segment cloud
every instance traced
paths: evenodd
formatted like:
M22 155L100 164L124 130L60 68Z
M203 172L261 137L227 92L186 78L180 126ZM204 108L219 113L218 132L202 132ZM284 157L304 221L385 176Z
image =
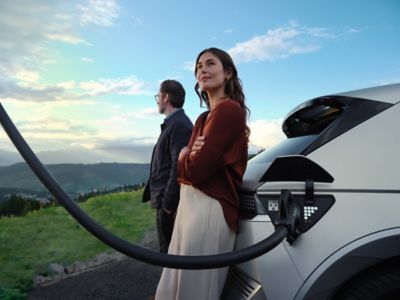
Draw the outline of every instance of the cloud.
M282 131L282 119L276 119L274 120L258 120L248 123L251 130L250 143L263 148L269 148L281 141L286 137Z
M16 122L16 125L21 132L27 137L31 139L37 139L43 141L56 139L60 142L75 141L84 141L88 138L95 136L97 134L97 130L83 122L76 120L70 120L51 117L46 117L42 118L38 118Z
M41 73L45 70L48 63L55 62L54 58L57 54L50 45L57 42L75 45L80 44L91 45L78 35L74 27L74 20L72 16L72 7L57 1L41 1L29 6L26 1L16 0L14 1L0 1L0 97L5 97L9 99L17 99L23 101L34 101L38 102L58 100L64 100L74 97L65 91L65 88L55 85L49 85L39 84ZM58 12L62 10L67 12L61 16Z
M145 109L133 114L134 117L139 118L149 118L157 116L159 116L159 112L157 108L149 108Z
M74 156L75 150L78 148L86 149L87 148L80 146L92 141L92 143L100 138L100 133L93 127L82 121L70 119L62 119L54 117L35 117L37 118L20 120L15 123L18 129L34 151L39 152L44 150L49 151L60 151L66 153L71 152L70 155ZM0 136L0 149L6 150L16 151L14 147L10 147L10 144L6 136ZM69 155L58 155L58 162L71 162ZM75 162L80 162L82 157L76 156ZM45 163L53 162L46 159Z
M147 108L142 110L137 111L118 114L110 117L97 123L97 126L101 126L105 128L110 129L113 131L120 132L125 128L132 127L140 119L151 119L157 117L157 119L160 115L157 108Z
M52 33L48 33L44 36L48 39L51 40L64 42L66 43L75 45L76 44L82 43L89 46L91 46L93 45L75 35L71 34L68 34L60 32L54 32Z
M37 102L60 101L73 101L80 100L81 97L68 92L66 88L61 85L46 85L33 82L17 82L9 80L0 80L0 97L9 100L28 102Z
M189 71L194 72L195 68L195 62L193 61L186 61L183 66L184 69Z
M316 51L319 49L319 45L314 42L304 42L299 38L302 34L299 30L294 27L288 27L286 28L278 28L269 30L266 34L254 37L245 42L239 43L228 51L236 62L247 62L255 60L267 60L272 61L285 58L291 55L296 54Z
M35 71L24 69L23 67L19 66L15 69L14 78L21 81L30 82L35 82L39 81L40 77L41 77L39 73Z
M150 161L152 150L157 140L157 136L142 136L135 132L135 125L137 120L127 114L121 116L117 115L106 120L100 119L89 121L83 121L76 118L38 117L31 119L21 119L16 122L16 126L35 152L42 152L46 150L42 157L46 163L79 162L93 163L98 162L146 162ZM15 151L5 134L0 134L0 149ZM151 114L151 109L146 109L140 112L143 114Z
M148 109L136 112L117 112L113 115L109 116L108 118L104 118L91 121L90 126L92 126L98 130L100 136L95 137L101 140L120 139L125 139L132 136L141 137L142 135L142 129L140 129L145 119L160 118L160 115L152 109ZM155 125L157 126L152 126L152 130L156 136L157 135L159 126ZM157 120L156 125L160 122ZM155 142L156 138L151 141Z
M131 75L124 78L113 78L94 80L78 83L72 81L53 84L45 84L40 82L42 72L46 70L46 64L55 61L54 57L58 55L52 52L50 45L55 42L66 43L73 45L81 44L90 46L91 44L76 33L76 6L45 0L33 5L28 5L21 0L13 1L0 1L0 97L12 101L33 102L41 103L46 102L66 102L87 101L93 97L112 94L127 95L140 95L148 93L144 82ZM115 1L88 1L78 9L82 14L81 19L85 24L92 23L102 26L109 25L117 16L118 7ZM94 60L88 57L81 57L82 61L88 63Z
M71 83L49 84L40 83L41 75L46 69L48 63L56 63L60 56L55 47L50 47L54 43L64 43L74 45L80 45L92 46L78 33L77 18L85 24L93 23L102 26L110 26L118 15L118 6L115 1L89 1L77 7L71 2L64 2L45 0L39 2L34 5L27 5L26 1L20 0L13 1L0 1L0 96L10 101L38 102L63 101L83 101L87 98L97 95L103 95L112 93L134 95L144 93L144 85L141 81L130 76L126 78L109 79L82 83L82 89L79 84L71 85ZM94 60L88 57L83 57L82 61L88 63ZM88 91L85 87L97 87L94 91Z
M93 80L85 82L81 82L79 85L80 89L84 91L86 96L97 96L110 94L131 95L138 95L149 94L145 87L146 83L138 79L132 75L124 78L106 79L100 79L96 81Z
M93 24L106 27L114 25L114 20L118 17L119 7L115 0L88 0L85 5L78 5L77 8L81 12L80 21L82 25Z
M141 110L133 112L123 113L125 114L120 114L109 119L109 121L113 123L116 122L121 122L132 121L135 119L150 119L155 117L159 117L160 114L157 107L153 108L148 108Z
M340 30L335 30L323 27L308 27L300 26L297 21L289 21L288 25L270 29L264 34L258 35L251 38L246 41L238 43L227 51L232 57L236 63L244 63L254 61L274 61L284 59L294 55L309 53L319 51L322 46L324 41L331 40L336 40L343 37L359 33L362 31L356 28L343 28ZM194 61L186 61L183 66L184 70L194 71ZM229 28L223 32L229 34L233 34L233 29ZM216 39L214 36L212 39Z
M4 98L9 101L36 102L40 103L47 102L74 102L78 101L83 103L94 99L98 96L113 95L150 95L150 90L147 83L137 78L133 74L123 78L114 78L94 80L77 83L74 81L70 81L53 84L42 84L35 81L35 73L25 73L25 77L32 77L30 81L20 82L4 79L0 81L0 98ZM20 75L21 79L24 76Z
M132 138L134 139L115 140L111 140L100 142L95 146L97 150L119 158L122 161L130 161L146 163L144 162L150 162L153 148L155 143L154 139L144 138Z
M65 89L74 89L76 86L76 82L72 80L72 81L61 82L56 84L56 86L61 87Z
M256 36L246 41L238 43L228 51L236 62L265 61L273 61L287 58L293 55L314 52L320 50L324 40L334 39L344 35L358 33L359 31L353 28L340 32L335 33L330 29L322 27L306 27L300 26L297 22L293 21L286 26L279 27L269 30L264 34Z
M85 57L81 57L81 60L86 63L92 63L95 61L91 58Z
M147 83L133 75L122 76L115 78L104 78L78 82L72 80L56 83L44 83L41 76L47 69L49 63L57 63L65 58L55 45L64 44L83 47L92 45L80 33L81 25L112 26L116 20L120 11L115 1L86 1L79 8L72 2L67 2L44 0L31 5L22 0L0 1L0 100L6 102L16 119L20 120L16 125L35 151L47 150L46 157L52 157L52 161L58 160L79 161L139 161L144 158L149 159L156 138L124 139L135 135L134 119L150 118L158 113L156 109L146 109L132 113L126 121L107 123L100 117L94 120L93 114L90 119L84 122L74 118L72 112L77 111L77 116L84 114L81 109L90 111L95 103L96 97L107 95L149 95ZM14 150L4 132L0 132L0 149L8 148ZM90 57L80 57L83 62L89 63L94 61ZM50 117L60 115L64 108L66 118ZM142 23L138 18L136 23ZM116 149L115 155L111 150ZM125 149L132 149L131 153Z
M88 45L90 44L76 33L73 20L66 21L61 19L57 12L61 10L62 3L57 2L45 1L41 1L32 5L27 5L26 1L18 0L13 1L1 1L0 4L0 71L1 77L16 78L18 72L22 70L29 72L38 72L42 70L43 64L51 58L52 52L50 51L49 42L59 42L71 44L77 44L82 43Z

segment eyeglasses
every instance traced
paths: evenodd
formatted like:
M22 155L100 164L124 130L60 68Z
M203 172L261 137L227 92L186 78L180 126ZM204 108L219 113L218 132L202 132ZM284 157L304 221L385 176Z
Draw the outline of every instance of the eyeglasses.
M154 95L155 101L158 102L159 100L159 94L155 94L157 95Z

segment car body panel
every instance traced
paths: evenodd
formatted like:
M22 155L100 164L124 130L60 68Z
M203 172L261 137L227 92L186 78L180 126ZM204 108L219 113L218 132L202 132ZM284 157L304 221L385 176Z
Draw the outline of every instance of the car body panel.
M270 165L272 163L270 162L266 163L248 163L241 187L243 189L251 191L255 191L262 183L259 180L265 172Z
M335 179L331 187L333 189L388 190L400 190L400 169L398 164L399 160L400 134L397 134L400 127L400 104L394 106L363 123L355 127L351 130L339 136L322 147L309 154L307 157L320 165L328 171ZM381 133L388 131L394 133L390 135Z
M384 102L390 103L394 104L400 102L400 83L394 83L396 84L385 85L377 87L373 87L364 89L362 89L335 94L336 95L367 99Z
M342 133L305 155L333 176L333 183L314 182L314 195L333 195L335 202L321 219L291 244L285 241L273 250L250 262L239 265L240 269L262 284L263 291L269 300L286 299L328 299L345 280L368 267L385 259L400 255L400 222L398 216L400 209L400 158L399 154L400 142L400 103L400 84L385 86L335 94L339 96L353 97L389 103L393 105ZM296 195L305 195L305 182L258 182L273 161L255 164L250 161L244 179L242 188L258 193L255 199L260 195L278 195L285 188ZM253 219L240 221L240 230L236 245L237 249L251 245L265 238L273 232L273 225L265 210ZM297 109L302 109L305 105L300 105Z
M369 234L398 226L399 222L397 214L393 214L393 210L400 211L400 194L384 194L384 203L378 203L383 201L381 194L341 193L335 195L336 202L321 220L317 223L308 231L301 235L297 241L292 245L285 244L286 249L304 278L306 278L328 257L332 255L341 248L346 245Z
M256 274L253 279L261 283L268 300L273 299L284 300L293 298L304 280L290 259L282 243L281 244L270 252L246 263L238 265L238 268L248 274ZM240 226L240 231L237 240L236 249L239 249L251 243L252 244L264 239L273 233L274 229L273 225L269 220L268 216L259 216L250 221L241 221ZM282 279L278 276L271 276L278 271L285 275L285 279L292 283L282 290L276 289L277 286L282 286Z
M400 252L400 227L388 229L370 234L354 241L346 245L330 256L323 262L314 271L307 279L294 299L301 300L305 299L309 300L316 299L323 300L331 299L337 291L340 286L344 282L358 273L372 266L383 262L388 259L398 256Z

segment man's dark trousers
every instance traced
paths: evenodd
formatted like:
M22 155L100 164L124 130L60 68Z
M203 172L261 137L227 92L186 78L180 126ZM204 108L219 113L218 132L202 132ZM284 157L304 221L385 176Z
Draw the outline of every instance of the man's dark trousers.
M175 217L175 214L171 213L172 214L168 214L165 210L161 208L162 209L157 209L157 218L156 216L157 226L158 236L160 251L161 252L167 253L168 252L168 248L171 240L173 229Z

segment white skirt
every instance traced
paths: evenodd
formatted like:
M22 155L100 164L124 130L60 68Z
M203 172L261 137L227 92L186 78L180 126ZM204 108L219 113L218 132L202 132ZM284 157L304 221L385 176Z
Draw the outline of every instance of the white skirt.
M220 203L215 199L210 197L189 185L181 184L180 195L180 200L171 241L169 248L168 253L179 255L207 255L228 252L233 250L236 238L236 234L226 223ZM224 268L203 270L185 270L164 268L158 285L155 299L158 300L208 300L217 300L220 298L227 274L228 268Z

